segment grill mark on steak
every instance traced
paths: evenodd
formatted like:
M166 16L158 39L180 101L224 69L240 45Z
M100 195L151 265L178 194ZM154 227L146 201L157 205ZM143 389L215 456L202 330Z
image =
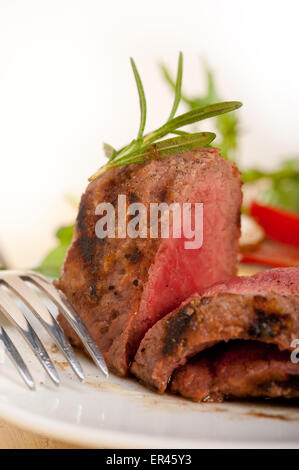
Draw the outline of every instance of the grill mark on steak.
M86 235L82 235L78 240L78 244L83 260L84 264L87 265L91 264L93 260L95 252L95 248L98 241L96 237L90 238Z
M165 202L167 199L168 194L168 190L167 188L171 185L167 185L166 188L162 188L162 189L159 194L158 198L160 202Z
M272 338L279 334L282 329L286 327L285 317L275 313L270 313L266 311L255 309L256 317L250 325L248 330L248 334L251 338L256 339L261 339Z
M137 263L142 259L143 255L141 251L139 250L137 246L134 246L132 251L129 253L127 253L124 255L127 260L132 264L136 264Z
M166 334L164 340L164 345L161 353L165 356L169 355L172 352L177 348L179 342L190 323L196 311L190 306L186 306L181 309L175 317L172 317L167 320L167 329Z
M77 214L76 222L78 230L83 231L85 230L85 222L84 222L86 210L86 203L85 199L81 199L79 207L78 216Z
M263 339L272 338L281 332L282 329L286 328L286 324L288 320L288 316L285 311L282 315L282 313L272 310L275 309L275 305L271 304L265 296L260 295L256 295L254 298L254 308L256 315L256 317L250 325L248 331L248 335L253 339Z
M134 203L139 201L140 200L139 197L135 194L137 193L131 192L130 192L128 196L130 203Z
M97 294L97 288L96 283L92 283L89 290L90 290L90 293L91 297L98 297Z

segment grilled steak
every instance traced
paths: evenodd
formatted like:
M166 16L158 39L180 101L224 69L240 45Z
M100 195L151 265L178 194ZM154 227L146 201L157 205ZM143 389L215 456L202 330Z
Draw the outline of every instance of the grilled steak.
M186 365L179 368L175 371L170 387L171 391L196 401L220 401L231 398L266 397L271 398L283 397L288 398L299 398L299 364L291 363L289 351L280 351L273 345L252 341L236 341L220 344L205 351L189 361Z
M82 197L72 244L67 254L61 278L56 285L66 294L67 298L84 321L104 355L110 369L121 375L125 375L142 338L149 328L194 292L202 292L204 288L218 281L223 281L234 276L238 249L240 207L241 203L240 176L236 167L220 156L218 149L201 149L175 156L117 168L108 171L89 184L85 193ZM170 227L170 238L96 238L95 225L99 218L94 212L100 202L110 202L116 209L116 234L118 229L118 214L117 203L118 195L126 195L128 203L141 202L149 209L149 203L203 203L203 246L199 249L184 249L185 238L173 238ZM78 344L78 339L64 321L59 319L73 343Z
M226 283L219 284L207 290L203 296L195 295L190 298L179 307L155 324L146 334L140 345L133 364L131 370L141 381L160 392L164 391L173 372L177 367L185 364L187 359L219 342L235 339L256 340L277 345L280 350L290 350L292 340L299 337L299 267L270 270L251 277L236 278Z

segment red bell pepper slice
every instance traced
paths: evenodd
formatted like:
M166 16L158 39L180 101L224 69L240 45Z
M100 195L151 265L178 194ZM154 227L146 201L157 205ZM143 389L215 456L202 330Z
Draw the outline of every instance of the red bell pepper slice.
M275 241L269 240L264 240L257 248L250 250L250 249L242 251L242 263L251 263L270 266L275 267L292 267L299 266L299 248L293 246L280 243Z
M262 205L256 202L253 202L250 207L250 215L255 218L258 223L262 226L265 231L267 237L274 240L299 247L299 216L298 214L281 209L273 207Z

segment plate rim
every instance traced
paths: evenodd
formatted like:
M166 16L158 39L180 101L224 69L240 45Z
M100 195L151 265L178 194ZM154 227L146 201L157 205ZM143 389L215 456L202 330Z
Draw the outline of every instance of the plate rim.
M91 427L65 423L59 420L59 424L52 418L42 416L22 410L14 405L3 403L0 406L0 416L7 422L27 431L35 433L60 441L88 448L109 449L125 448L130 449L138 448L153 449L197 449L239 449L243 448L248 449L299 449L299 442L293 441L281 443L277 441L253 441L249 442L243 441L238 442L234 441L205 440L201 439L197 440L180 438L180 439L165 437L152 437L145 434L140 434L100 429L97 430Z

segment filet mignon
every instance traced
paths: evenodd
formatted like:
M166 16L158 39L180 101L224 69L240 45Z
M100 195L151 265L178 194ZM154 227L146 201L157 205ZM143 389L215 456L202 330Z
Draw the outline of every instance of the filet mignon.
M299 267L295 268L284 268L266 271L251 277L242 277L217 285L206 290L203 296L197 295L192 296L179 307L155 324L146 334L140 345L131 369L138 379L159 392L164 392L172 373L177 367L186 363L187 359L219 342L235 339L256 340L277 345L282 350L287 350L291 348L291 342L299 336Z
M217 345L203 352L175 371L170 386L171 391L196 401L220 401L231 398L265 397L270 398L282 397L287 398L299 398L299 365L291 362L289 351L280 351L276 346L254 341L237 341Z
M72 244L67 254L61 277L56 285L66 294L67 298L84 321L103 354L109 368L120 375L127 374L129 365L144 335L150 327L194 292L198 292L218 281L229 279L234 275L238 252L239 225L241 200L240 175L236 167L220 156L218 150L205 148L175 156L117 168L108 171L89 184L85 193L82 197ZM100 239L95 236L95 225L99 218L95 213L96 206L103 201L115 205L117 230L117 195L126 195L128 203L141 202L148 208L154 202L203 203L203 246L199 249L184 249L185 238L108 238ZM61 317L60 321L73 343L78 344L78 339Z

